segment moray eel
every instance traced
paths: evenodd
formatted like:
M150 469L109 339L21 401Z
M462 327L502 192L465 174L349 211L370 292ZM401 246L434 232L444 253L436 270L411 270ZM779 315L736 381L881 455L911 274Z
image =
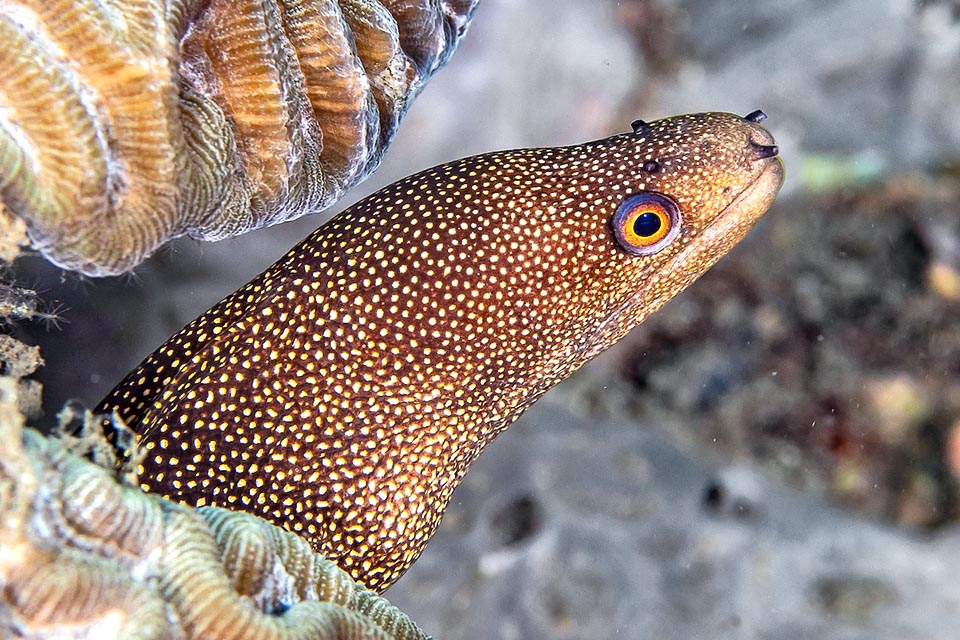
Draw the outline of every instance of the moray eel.
M687 286L736 244L771 205L783 181L783 169L773 137L760 125L762 111L744 117L725 113L686 114L649 123L635 121L631 132L576 146L505 151L466 158L409 176L358 202L327 222L267 270L175 334L114 389L95 410L120 416L138 434L144 457L138 478L144 489L193 505L214 505L256 514L300 535L368 587L383 591L413 563L438 525L451 494L479 452L547 390L617 340Z

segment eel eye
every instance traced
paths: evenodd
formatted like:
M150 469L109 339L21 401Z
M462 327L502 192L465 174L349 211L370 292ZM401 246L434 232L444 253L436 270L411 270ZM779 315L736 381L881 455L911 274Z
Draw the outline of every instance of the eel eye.
M680 232L681 218L679 208L672 200L660 194L650 192L626 197L613 216L611 223L617 241L623 249L634 255L649 255L660 251L674 240Z

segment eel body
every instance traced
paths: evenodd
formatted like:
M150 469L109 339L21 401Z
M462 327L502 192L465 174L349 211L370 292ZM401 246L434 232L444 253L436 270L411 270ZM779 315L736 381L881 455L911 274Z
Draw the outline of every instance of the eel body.
M139 476L143 489L194 505L214 505L256 514L302 536L364 584L382 591L413 563L436 528L454 488L482 449L553 385L613 343L693 281L738 242L769 207L783 182L783 166L757 111L746 117L722 113L693 114L633 125L635 131L576 146L497 152L459 160L407 177L362 200L324 224L271 267L188 325L152 354L99 404L97 411L115 412L137 433L146 451Z

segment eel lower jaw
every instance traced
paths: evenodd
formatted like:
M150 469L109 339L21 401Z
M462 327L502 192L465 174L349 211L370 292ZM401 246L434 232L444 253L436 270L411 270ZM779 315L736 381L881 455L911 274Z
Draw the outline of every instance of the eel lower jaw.
M777 147L773 145L762 147L755 145L758 153L768 153L773 150L774 155L759 155L754 162L761 163L765 165L756 179L739 194L715 220L711 227L729 217L731 212L739 210L743 213L733 215L744 215L748 209L754 212L748 215L754 224L770 207L781 189L785 178L785 170L782 160L776 153Z
M750 183L696 236L694 240L674 257L666 269L672 271L696 272L695 277L700 275L743 239L756 222L766 213L776 197L783 183L785 176L784 166L780 158L776 155L759 158L754 162L761 162L765 165L755 179ZM701 268L690 270L689 265L695 261Z

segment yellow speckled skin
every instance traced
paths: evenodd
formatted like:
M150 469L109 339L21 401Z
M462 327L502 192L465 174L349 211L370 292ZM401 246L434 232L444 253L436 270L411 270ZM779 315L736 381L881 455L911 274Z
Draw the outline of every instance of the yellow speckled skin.
M118 412L140 435L148 451L140 477L144 489L193 504L215 505L255 513L301 535L364 584L382 591L410 566L434 532L454 488L480 451L550 387L614 342L699 276L741 239L772 202L784 178L780 159L756 150L774 142L763 127L732 114L712 113L670 117L629 133L577 146L491 153L435 167L394 183L334 217L262 274L191 323L151 355L103 401L97 410ZM611 232L611 218L626 196L647 191L670 196L681 212L680 234L657 254L637 256L623 250Z

